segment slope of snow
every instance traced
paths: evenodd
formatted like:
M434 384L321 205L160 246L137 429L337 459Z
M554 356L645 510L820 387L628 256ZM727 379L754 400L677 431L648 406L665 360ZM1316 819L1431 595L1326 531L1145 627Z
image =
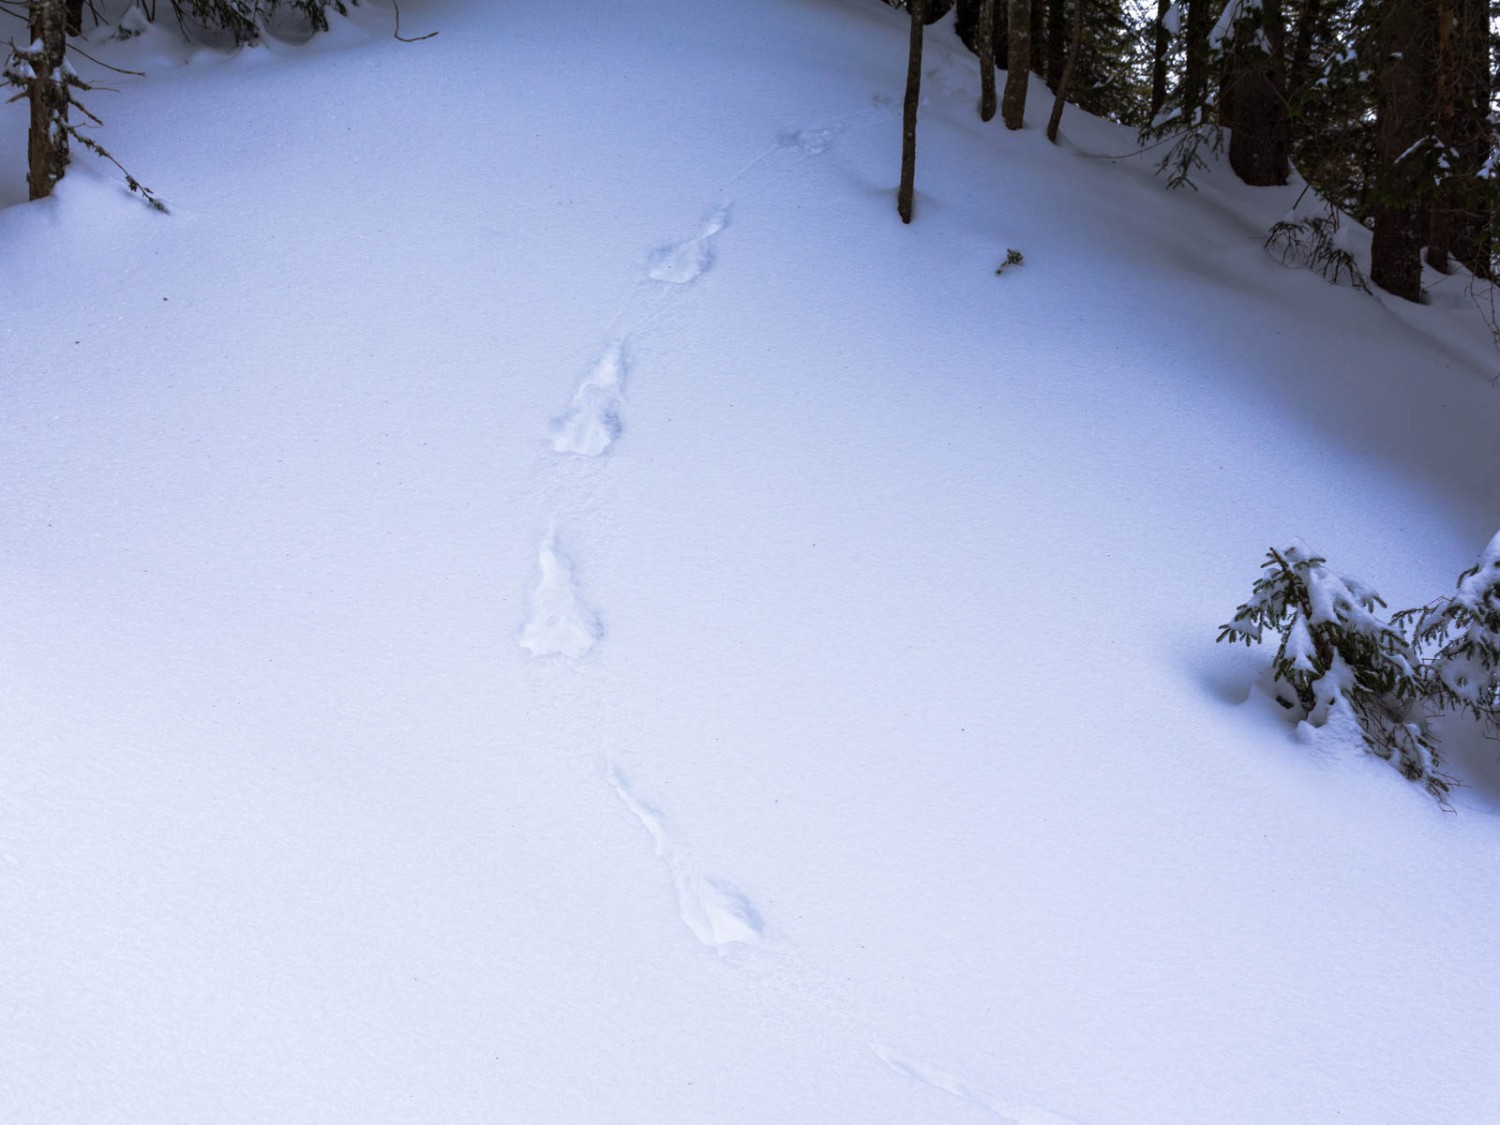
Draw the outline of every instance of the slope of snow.
M394 43L386 10L364 6L307 46L188 52L163 32L98 50L151 74L101 102L105 144L173 207L161 218L82 160L50 201L0 211L8 295L0 386L0 577L5 599L0 785L0 1119L19 1122L621 1122L1414 1123L1500 1120L1500 909L1489 890L1500 850L1495 748L1455 731L1456 815L1335 733L1291 729L1254 685L1271 654L1213 645L1269 545L1299 535L1400 606L1443 594L1500 525L1497 354L1457 280L1434 278L1430 306L1366 296L1281 265L1260 247L1299 189L1245 189L1225 172L1169 195L1126 130L1067 111L1058 148L1040 134L1051 101L1038 83L1023 133L977 121L977 68L945 24L929 34L914 224L895 217L905 24L875 0L613 3L483 4L405 3L402 30L436 39ZM4 107L5 202L18 202L20 106Z

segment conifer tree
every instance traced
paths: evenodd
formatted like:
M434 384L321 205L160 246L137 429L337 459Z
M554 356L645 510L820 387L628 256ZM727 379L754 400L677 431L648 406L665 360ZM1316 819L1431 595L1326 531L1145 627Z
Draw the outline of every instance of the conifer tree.
M1238 607L1233 622L1222 626L1218 640L1258 644L1268 629L1281 635L1272 669L1277 701L1298 718L1320 727L1339 712L1356 722L1370 752L1396 766L1407 779L1419 782L1441 800L1452 784L1440 771L1438 752L1422 708L1428 694L1416 649L1398 626L1380 618L1385 604L1374 590L1356 579L1333 573L1320 556L1296 541L1283 549L1272 549L1248 602Z

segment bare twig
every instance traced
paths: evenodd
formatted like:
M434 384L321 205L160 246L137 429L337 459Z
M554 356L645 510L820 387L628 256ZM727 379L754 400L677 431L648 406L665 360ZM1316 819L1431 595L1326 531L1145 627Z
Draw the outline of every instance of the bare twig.
M69 43L69 52L78 54L92 62L109 70L126 75L142 77L148 77L147 73L117 67L110 64L105 63L84 51L74 43Z
M399 2L393 0L393 5L395 16L394 38L402 42L409 43L421 42L437 35L437 31L432 32L425 35L414 37L405 37L400 34L400 26L401 18Z

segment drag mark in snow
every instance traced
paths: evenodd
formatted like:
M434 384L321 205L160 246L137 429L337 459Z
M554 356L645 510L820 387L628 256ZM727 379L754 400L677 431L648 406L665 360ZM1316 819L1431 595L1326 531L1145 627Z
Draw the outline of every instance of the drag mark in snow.
M681 919L704 945L723 953L733 944L758 945L764 935L764 923L752 901L730 883L703 874L696 869L685 848L671 837L665 828L663 814L637 797L624 774L618 768L611 768L610 780L621 800L640 821L653 839L658 856L665 862L672 876Z
M531 592L529 616L519 635L519 645L534 657L563 656L576 660L586 655L603 636L603 630L597 615L583 600L578 591L572 566L568 559L557 551L554 532L549 532L538 548L537 581Z
M730 204L726 202L715 208L705 220L699 234L683 242L661 247L651 252L648 261L648 276L654 280L675 285L688 284L712 267L713 261L711 241L729 222Z
M576 388L568 410L550 425L554 451L592 457L604 455L623 430L620 415L624 379L628 366L624 340L616 340L607 348L590 373Z
M1039 1108L1006 1104L955 1076L932 1066L909 1061L880 1046L873 1046L873 1052L889 1067L896 1072L924 1083L959 1099L982 1108L1011 1125L1080 1125L1076 1121Z

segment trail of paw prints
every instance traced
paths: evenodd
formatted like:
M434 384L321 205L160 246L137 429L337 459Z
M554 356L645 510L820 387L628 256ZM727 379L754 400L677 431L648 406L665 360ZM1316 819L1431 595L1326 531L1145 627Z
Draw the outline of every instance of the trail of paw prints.
M893 1071L925 1084L970 1104L983 1108L1000 1120L1013 1125L1080 1125L1077 1121L1037 1107L1007 1103L961 1078L929 1064L911 1061L881 1046L873 1046L872 1051Z
M539 546L535 581L529 596L529 613L517 639L520 646L534 657L561 656L576 660L586 656L603 637L604 631L598 614L582 597L571 560L557 549L555 531L549 530Z
M590 372L577 386L568 409L552 422L550 433L554 451L588 457L597 457L606 453L622 431L621 411L628 360L625 340L612 341Z
M621 800L646 829L671 876L682 921L701 943L723 955L736 945L755 946L762 942L765 931L764 921L754 902L730 882L704 873L695 866L686 847L673 838L667 830L663 813L637 796L628 779L619 769L611 767L610 781Z
M845 130L842 122L822 127L809 127L797 130L783 132L778 139L778 147L785 149L796 149L809 156L821 155L831 146L834 137Z
M659 247L650 253L647 265L647 275L650 279L672 285L685 285L695 280L712 267L714 260L712 240L728 225L732 204L725 202L717 206L705 219L698 234L684 241Z

